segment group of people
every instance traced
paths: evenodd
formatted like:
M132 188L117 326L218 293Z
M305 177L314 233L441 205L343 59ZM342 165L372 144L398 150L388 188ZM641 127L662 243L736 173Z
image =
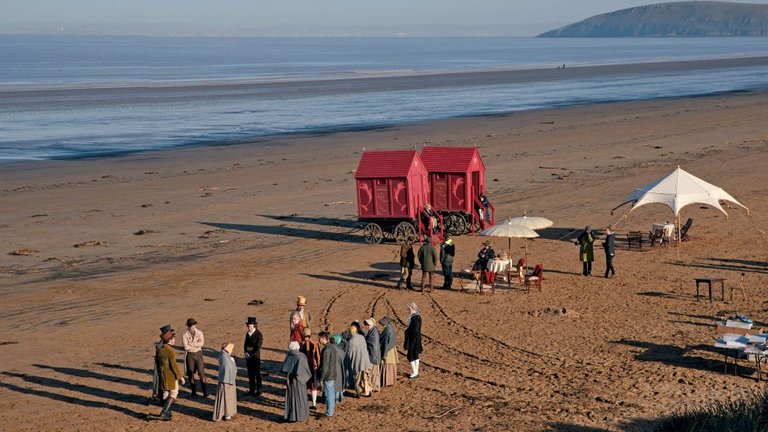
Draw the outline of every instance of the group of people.
M582 263L582 275L587 276L591 276L592 272L592 264L594 260L594 247L595 237L590 226L586 226L584 231L578 237L574 243L579 246L579 256ZM602 245L604 250L606 263L605 278L613 277L616 273L613 263L613 259L616 251L615 246L615 238L611 225L605 229L605 234Z
M396 385L398 360L397 335L392 320L386 316L377 321L372 317L359 321L355 320L342 333L332 334L326 330L319 333L316 341L312 339L311 316L306 310L306 299L300 296L297 301L297 307L290 315L290 326L288 351L280 371L287 376L284 419L293 422L303 421L309 418L309 399L316 410L320 389L325 405L325 417L334 417L336 405L342 402L345 389L352 389L357 397L370 397L383 388ZM409 313L404 345L412 371L409 378L417 378L419 374L419 356L422 350L421 341L421 313L415 302L406 306Z
M439 253L432 243L432 237L426 237L416 253L414 253L412 239L407 239L405 243L401 245L400 258L401 275L396 287L397 289L401 289L404 281L408 290L412 290L412 274L415 267L417 257L419 262L421 271L421 291L430 292L433 287L433 276L437 269L438 263L440 264L443 277L443 282L442 289L451 289L453 281L453 263L456 251L455 245L453 239L446 234L443 242L440 244Z
M326 407L325 417L333 417L337 403L342 403L345 389L353 389L357 397L369 397L383 388L396 385L398 360L397 335L393 321L386 316L377 321L372 317L360 321L353 321L347 329L337 335L325 330L318 333L317 340L313 340L311 315L306 309L306 297L298 296L296 310L291 311L288 349L280 371L286 378L284 420L294 422L309 419L309 402L316 409L320 390ZM197 320L189 318L183 338L185 357L186 379L178 367L175 347L176 333L169 324L160 328L160 340L156 345L152 397L163 406L158 418L164 420L172 420L172 407L179 395L179 388L189 382L191 397L198 397L195 373L199 379L202 397L209 397L202 350L205 342L203 332L197 328ZM237 412L236 378L238 369L233 355L234 343L226 342L221 347L218 357L218 377L212 421L231 420ZM244 357L248 374L249 390L243 396L260 396L262 387L260 353L263 339L256 317L248 317L245 324L247 329L243 346ZM419 357L422 351L421 338L421 311L414 302L407 305L409 316L406 325L404 347L411 369L410 379L419 377Z
M163 406L158 418L167 421L172 419L172 407L179 395L179 384L183 385L187 383L177 364L176 352L174 346L176 342L176 332L169 324L160 328L160 340L156 345L153 379L152 399ZM226 342L221 347L218 357L218 371L216 395L212 419L216 421L221 420L231 420L237 411L236 378L238 369L233 355L234 343ZM195 375L199 377L201 393L204 398L209 397L205 371L205 364L202 350L205 342L203 331L197 328L197 321L193 318L189 318L186 323L187 329L182 337L185 356L184 364L192 398L198 396ZM248 317L246 321L247 330L244 345L244 354L249 380L249 391L246 395L261 395L260 351L262 342L262 335L256 327L257 323L256 317Z

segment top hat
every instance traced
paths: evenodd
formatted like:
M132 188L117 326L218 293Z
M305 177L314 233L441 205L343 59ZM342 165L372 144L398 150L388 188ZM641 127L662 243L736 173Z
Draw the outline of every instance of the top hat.
M161 336L171 330L171 325L164 325L164 326L160 328L160 334Z
M297 306L305 306L306 304L306 298L302 296L298 296L297 302Z
M189 318L186 322L186 326L189 327L190 327L197 324L197 321L193 318Z
M257 325L258 323L256 317L247 317L246 325L251 325L249 324Z

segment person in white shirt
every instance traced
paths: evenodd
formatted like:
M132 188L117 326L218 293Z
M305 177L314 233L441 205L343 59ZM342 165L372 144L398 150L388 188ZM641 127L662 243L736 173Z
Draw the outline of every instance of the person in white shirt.
M186 323L187 329L183 336L183 343L185 351L185 367L191 390L191 396L196 398L197 394L196 389L195 372L199 376L203 397L208 397L205 373L205 367L202 349L204 344L204 337L203 332L196 327L197 321L193 318L189 318Z

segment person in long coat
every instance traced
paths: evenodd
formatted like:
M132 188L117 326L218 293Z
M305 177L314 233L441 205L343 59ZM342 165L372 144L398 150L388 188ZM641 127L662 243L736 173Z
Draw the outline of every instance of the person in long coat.
M440 247L440 259L441 267L444 278L442 289L452 289L453 274L452 270L455 253L455 245L452 238L449 239L447 235Z
M163 398L165 402L160 414L160 419L168 421L172 419L171 408L178 396L179 388L179 380L184 386L185 380L177 365L176 356L173 346L175 342L175 331L170 329L161 336L164 345L157 351L156 358L156 363L158 371L161 389L163 390Z
M231 355L234 347L233 343L224 343L218 358L218 382L216 396L213 413L213 422L218 421L223 418L226 421L230 420L237 412L236 380L237 372L237 367L234 359Z
M415 303L409 303L407 307L409 314L410 314L405 332L404 348L407 353L407 358L412 368L412 372L409 376L409 378L417 378L419 374L419 356L422 352L421 333L421 326L422 322L420 310Z
M164 345L162 338L155 343L155 350L153 358L153 370L152 393L150 401L154 403L158 403L162 406L163 400L163 391L161 387L157 363L156 361L158 352ZM160 328L160 337L171 329L171 325L166 325Z
M380 323L383 327L380 337L381 351L383 354L383 358L381 380L381 387L394 386L397 378L397 367L398 359L396 333L390 318L388 317L382 317Z
M355 378L355 388L358 398L362 395L366 396L370 396L371 391L370 378L370 370L371 366L365 338L350 327L351 336L348 343L348 347L347 356L351 370Z
M421 267L422 274L421 283L421 291L428 292L432 290L433 284L433 275L437 267L438 261L438 254L434 246L433 247L431 237L426 237L422 245L418 251L418 257ZM428 277L428 285L424 284ZM428 286L430 290L426 290L426 286Z
M413 250L412 239L408 238L405 243L401 245L400 254L400 258L401 276L397 284L397 289L401 289L402 283L406 281L406 289L412 289L412 275L415 264L415 254Z
M331 337L333 343L329 346L336 351L336 363L335 365L337 378L334 382L336 401L338 403L342 402L345 383L347 379L347 372L344 364L346 353L341 345L342 341L341 335L336 334Z
M367 348L369 355L369 359L371 363L370 376L371 387L373 392L378 392L381 388L381 356L380 335L376 325L375 319L371 317L363 321L363 329L366 331L365 336Z
M583 265L583 270L582 274L585 276L591 275L592 268L592 264L594 260L594 250L593 245L594 241L594 237L590 226L586 226L584 231L577 239L575 244L579 245L580 249L579 255Z
M606 265L605 278L608 278L610 272L610 276L615 276L616 273L613 264L613 259L615 255L615 239L614 234L611 227L609 225L605 231L605 237L603 241L603 246L605 254L606 261Z
M258 327L258 322L256 317L247 317L246 325L247 329L243 345L245 361L248 374L249 390L246 396L261 396L262 379L261 372L260 351L263 341L263 336Z
M311 379L311 375L306 356L298 351L300 347L298 342L291 342L288 347L288 351L281 368L281 372L286 375L286 383L285 404L284 419L293 422L304 421L309 418L309 409L306 394L306 383Z

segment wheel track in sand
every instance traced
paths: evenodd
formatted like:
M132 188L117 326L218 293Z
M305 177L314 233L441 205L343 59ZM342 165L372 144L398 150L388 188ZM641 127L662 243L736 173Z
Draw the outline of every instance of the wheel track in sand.
M506 388L510 387L506 383L495 381L485 379L466 374L460 371L454 370L428 362L421 359L421 363L438 371L464 379L484 384L497 388ZM472 361L478 362L485 364L490 362L486 359L482 359L471 353L448 346L442 342L422 333L422 338L440 347L449 353L449 355L458 353L468 358ZM407 327L405 323L397 313L391 304L388 299L384 299L391 314L395 319L402 329ZM398 349L398 352L405 357L406 353ZM498 371L498 366L494 367L488 366ZM500 364L500 366L506 367L506 364Z
M442 316L452 327L457 327L467 332L476 339L483 341L487 340L491 340L510 350L523 354L530 358L537 363L541 363L545 360L561 362L562 358L546 354L538 353L515 346L508 343L493 336L467 326L457 321L447 313L441 304L433 297L431 293L426 293L431 302L432 307L438 311L438 316ZM599 366L583 360L576 360L572 365L579 367L586 368Z
M343 296L353 289L360 286L359 284L350 288L343 290L339 292L333 296L331 298L325 306L321 315L321 320L322 328L325 330L330 328L330 324L328 319L332 308L335 303Z

